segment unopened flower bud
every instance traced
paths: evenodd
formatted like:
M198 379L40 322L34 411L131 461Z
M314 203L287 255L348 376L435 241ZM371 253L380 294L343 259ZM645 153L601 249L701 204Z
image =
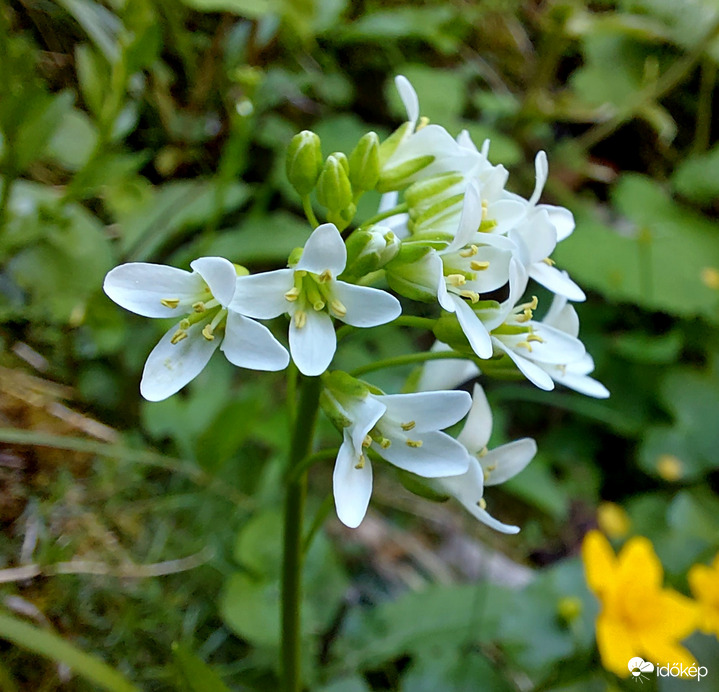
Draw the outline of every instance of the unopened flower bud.
M294 136L287 150L286 165L287 178L300 196L307 196L314 188L322 169L321 143L319 137L313 132L306 130Z
M395 258L400 249L401 241L390 228L376 225L368 229L357 229L347 240L347 264L343 277L347 280L355 280L381 268Z
M380 169L379 148L379 138L375 132L369 132L361 138L349 157L350 180L354 191L361 191L373 190L378 181Z
M416 158L404 161L389 168L382 167L376 188L379 192L383 193L401 189L411 182L411 177L432 163L435 158L433 155L425 155Z
M437 278L429 246L421 245L405 245L401 246L400 250L396 257L386 265L385 269L388 282L391 288L397 293L410 299L425 302L436 302L437 288Z
M352 189L348 174L349 166L346 156L333 154L327 158L317 181L317 200L331 212L338 214L347 208L353 201Z
M369 385L357 379L342 371L328 371L322 377L324 388L320 396L320 404L324 413L340 432L351 424L351 418L346 409L351 406L353 401L365 399L371 391Z

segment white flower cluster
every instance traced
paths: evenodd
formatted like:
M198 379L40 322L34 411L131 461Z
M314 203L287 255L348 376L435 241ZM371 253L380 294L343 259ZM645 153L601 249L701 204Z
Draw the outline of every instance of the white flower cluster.
M358 526L366 512L372 490L372 455L425 479L435 492L453 496L483 523L510 534L520 529L496 521L485 509L484 486L501 483L520 471L536 453L534 440L525 439L488 451L492 417L483 389L475 384L474 395L450 389L480 373L478 360L511 360L532 383L548 391L557 382L594 397L608 396L607 390L589 375L595 366L578 337L578 316L568 301L584 300L583 291L548 259L557 243L572 233L575 224L569 210L538 203L549 171L543 151L536 156L536 188L528 201L506 190L507 170L488 161L488 142L478 151L465 131L454 140L444 128L420 120L417 95L405 77L396 80L409 120L381 144L373 132L362 138L350 157L334 152L322 163L319 138L309 131L295 137L288 153L288 176L308 210L313 189L331 223L317 224L302 248L292 253L286 268L252 275L223 257L201 257L190 264L192 271L145 263L123 264L108 273L103 287L109 297L124 308L144 316L177 320L149 355L139 388L146 399L157 402L177 392L198 374L218 347L235 366L276 372L288 366L290 357L303 376L323 376L322 408L343 436L334 471L334 493L338 516L347 526ZM346 373L328 370L337 348L335 321L362 328L386 324L401 316L401 302L387 291L365 285L384 276L392 290L406 299L434 303L443 311L433 330L442 337L433 350L465 353L468 359L434 360L425 364L416 393L388 395ZM358 197L371 188L384 193L377 224L363 224L345 240L340 232L352 222ZM531 277L556 295L543 320L534 320L537 298L521 302ZM261 321L285 314L289 319L288 351ZM441 431L468 415L464 429L456 439Z

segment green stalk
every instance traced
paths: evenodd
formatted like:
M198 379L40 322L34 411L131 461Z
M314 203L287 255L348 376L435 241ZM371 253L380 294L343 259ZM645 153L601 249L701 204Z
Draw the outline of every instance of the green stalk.
M432 360L458 359L477 362L477 358L467 354L450 351L434 352L427 351L422 352L406 354L373 362L360 367L353 370L350 375L354 377L358 377L367 373L382 369L426 362Z
M300 386L300 398L295 418L288 463L288 478L284 510L284 546L282 571L281 658L281 691L286 692L301 692L301 647L300 628L302 589L301 577L303 558L303 522L307 483L306 471L294 478L290 471L307 457L311 449L318 411L321 382L319 377L303 377Z
M303 209L306 217L313 229L317 228L319 222L313 211L312 206L311 199L309 195L307 195L302 198Z
M366 228L378 222L391 217L408 211L408 206L406 203L402 203L386 211L375 215L361 224L360 228Z

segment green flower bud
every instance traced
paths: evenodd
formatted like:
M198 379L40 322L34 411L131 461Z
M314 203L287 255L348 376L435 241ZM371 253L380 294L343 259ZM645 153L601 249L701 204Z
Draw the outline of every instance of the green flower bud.
M369 132L361 138L349 157L350 179L353 189L359 191L373 190L378 181L380 169L379 156L379 138L375 132Z
M370 391L370 386L342 371L332 371L326 373L321 377L324 388L320 396L320 405L323 411L332 423L340 432L351 424L351 419L347 412L347 408L351 406L353 400L366 398Z
M437 285L438 277L435 276L430 264L430 247L425 245L403 244L397 256L385 266L386 277L390 287L397 293L410 299L425 302L437 302Z
M346 156L333 154L327 158L317 181L317 200L331 212L338 214L347 208L353 201L352 189L348 174L349 166Z
M288 179L299 195L303 197L309 194L315 187L322 168L322 162L321 143L319 137L313 132L306 130L294 136L287 150L286 163L286 170Z
M382 193L398 190L407 185L411 176L422 170L432 163L436 158L432 155L425 155L401 163L389 169L382 168L376 189Z
M453 187L462 183L465 177L460 174L453 172L449 172L413 183L405 192L404 197L410 208L426 208L441 201L454 192Z
M380 226L373 226L368 229L358 229L351 234L346 242L347 252L347 264L342 276L344 280L355 280L383 267L397 255L400 249L401 241L389 228Z
M398 128L385 140L381 143L379 154L380 168L384 168L386 164L394 153L399 145L413 130L413 124L409 122L405 122Z

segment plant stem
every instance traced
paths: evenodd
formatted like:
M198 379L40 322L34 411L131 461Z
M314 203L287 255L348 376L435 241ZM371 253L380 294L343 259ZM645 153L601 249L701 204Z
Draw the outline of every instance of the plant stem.
M303 519L308 475L304 472L287 483L284 518L284 546L282 575L281 654L281 691L286 692L301 692L300 664L301 660L300 620L301 614L301 577L303 558ZM303 377L300 386L300 398L296 411L289 455L288 473L308 455L311 448L318 411L321 382L319 377Z
M450 351L432 352L428 351L406 354L373 362L355 369L350 374L355 377L371 372L382 369L424 362L432 360L457 359L477 362L477 358L467 354Z
M320 225L317 218L313 211L310 197L311 196L307 195L302 198L303 209L306 217L313 228L313 229Z
M380 221L408 211L408 204L404 203L394 207L391 209L375 215L361 224L360 228L365 228Z

